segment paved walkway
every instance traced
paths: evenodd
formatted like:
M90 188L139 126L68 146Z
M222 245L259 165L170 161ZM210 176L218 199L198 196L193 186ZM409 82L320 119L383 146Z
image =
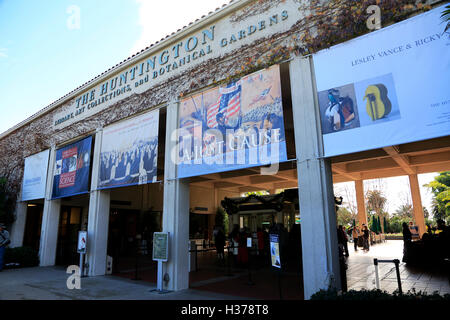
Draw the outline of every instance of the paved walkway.
M81 290L67 288L66 282L69 276L62 267L35 267L37 268L7 269L0 273L0 300L14 299L73 300L196 300L280 299L277 279L274 274L264 269L254 272L252 276L254 284L249 287L247 271L243 270L232 277L225 277L223 271L219 273L201 267L197 273L191 273L191 289L161 294L151 291L157 288L155 283L146 279L144 271L139 274L144 281L136 281L116 276L102 276L81 278ZM375 288L375 276L373 259L397 259L401 261L403 246L403 241L386 241L388 242L373 246L367 254L362 251L354 252L352 244L349 244L350 256L348 260L347 281L349 289L370 289ZM401 262L400 267L403 292L413 289L430 293L437 291L441 294L450 293L450 287L447 275L439 271L427 272L409 267ZM283 299L301 300L303 296L302 284L297 275L286 273L282 279ZM398 288L394 264L379 264L379 271L381 289L391 292Z
M58 267L37 267L33 268L13 269L0 271L0 300L114 300L230 300L245 299L245 298L190 289L160 294L157 292L151 292L156 288L155 284L141 281L135 281L118 277L106 276L87 277L81 279L81 289L68 289L66 284L67 280L70 275L66 273L64 268Z
M350 256L347 261L348 265L347 276L347 281L348 289L355 289L355 290L376 288L375 281L375 270L373 262L373 258L382 259L396 259L400 260L400 274L402 289L405 293L409 290L421 291L425 291L430 294L436 291L441 294L450 293L450 286L447 274L443 270L435 269L426 271L422 268L416 268L409 266L401 262L403 253L403 241L399 240L389 240L384 243L376 244L366 253L361 250L354 252L353 243L349 243L349 250ZM395 266L393 263L379 263L379 269L380 289L392 292L398 288Z

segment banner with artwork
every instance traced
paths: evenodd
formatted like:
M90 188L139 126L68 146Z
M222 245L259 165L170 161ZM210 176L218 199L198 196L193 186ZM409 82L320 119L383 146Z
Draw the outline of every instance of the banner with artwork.
M52 194L52 198L57 198L66 197L89 192L89 180L91 155L92 137L90 136L82 140L57 150L56 153L56 160L54 172L54 177Z
M103 131L100 159L100 165L98 187L101 189L114 187L135 185L156 182L157 178L158 139L159 121L159 110L153 111L107 127Z
M246 76L237 81L221 87L217 87L182 100L179 112L179 119L177 165L177 176L181 178L275 163L287 160L279 65Z
M333 156L445 136L450 133L450 89L450 60L448 56L450 42L449 31L444 32L445 26L440 18L443 6L428 12L320 52L314 55L314 60L325 156Z
M47 174L49 158L49 149L39 153L25 158L24 173L22 189L22 201L26 201L30 200L41 199L45 197L46 184L47 178Z

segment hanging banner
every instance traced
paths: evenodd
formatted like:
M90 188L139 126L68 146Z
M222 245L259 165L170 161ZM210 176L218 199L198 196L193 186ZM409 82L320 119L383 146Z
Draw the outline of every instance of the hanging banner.
M89 192L89 184L90 164L91 152L92 138L90 135L89 137L75 143L62 148L56 151L56 161L54 175L52 198L60 198Z
M100 189L149 183L156 182L157 178L158 133L159 127L159 110L156 110L111 126L104 129L103 133L100 160L99 187Z
M445 26L440 16L445 7L441 7L428 12L320 52L314 55L314 62L324 145L325 156L333 156L445 136L450 132L450 84L449 31L444 32Z
M39 153L25 158L24 175L23 179L22 194L22 201L26 201L30 200L41 199L45 197L45 192L46 186L48 165L49 159L49 149Z
M179 178L232 170L248 167L276 163L287 160L279 65L270 68L244 77L224 87L217 87L185 99L181 101L179 116L177 174Z

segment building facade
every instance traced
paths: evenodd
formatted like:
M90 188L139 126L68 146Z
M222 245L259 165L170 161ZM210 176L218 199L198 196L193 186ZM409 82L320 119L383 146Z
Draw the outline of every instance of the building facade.
M275 1L240 0L231 2L125 60L61 98L0 136L4 174L8 173L10 183L21 189L11 236L14 246L21 246L29 236L25 229L30 220L30 208L40 207L42 218L36 220L40 233L37 237L41 267L74 261L72 243L61 236L82 229L87 230L86 274L92 276L105 274L115 211L119 217L121 209L142 211L158 221L161 230L169 233L169 258L160 273L166 275L165 289L178 290L188 288L189 270L188 249L190 214L207 221L207 232L211 234L215 212L224 198L238 197L245 191L298 188L302 235L303 274L305 299L322 288L340 287L340 282L332 176L331 157L340 156L331 147L335 142L331 136L342 127L354 129L356 112L351 111L344 120L325 116L322 93L338 86L341 93L351 97L345 85L327 84L320 73L329 66L326 54L311 56L318 50L370 31L366 29L352 35L339 33L333 24L344 19L352 7L342 2L342 8L334 7L332 2L316 3L293 0ZM205 128L220 131L220 110L229 121L222 128L238 128L238 124L256 122L259 129L266 125L264 118L250 119L250 110L262 110L268 104L273 108L279 102L281 125L270 121L271 135L266 137L269 145L283 141L281 156L264 162L259 160L250 163L248 158L237 166L216 166L217 162L199 171L193 170L195 159L189 158L185 164L174 161L177 155L183 159L179 149L184 136L199 119L206 119ZM389 17L390 21L404 19L422 10L421 6L406 7L411 1L398 1L399 16ZM27 166L32 169L31 158L46 151L36 165L47 163L46 168L36 177L27 177ZM357 145L340 154L352 153L387 146L381 144L365 148ZM232 98L240 98L239 117L233 120ZM355 66L370 63L368 55L351 58ZM449 135L444 127L424 138L431 139ZM118 180L121 161L125 163L123 176L134 176L134 180ZM358 26L365 24L370 15L365 11L354 23ZM336 12L333 19L321 20L321 12ZM121 137L120 133L136 142L133 150ZM43 188L36 194L28 194L30 185ZM269 87L257 86L265 79L272 79ZM282 129L283 139L276 138L274 128ZM390 146L422 139L405 140L399 139ZM362 1L355 7L361 11L368 8ZM135 167L125 157L139 159ZM333 123L329 132L324 131L330 118ZM368 113L375 122L377 110ZM206 148L203 134L199 148ZM129 149L125 152L117 149L119 145ZM197 111L200 118L189 118ZM214 100L219 111L214 112ZM360 116L358 127L364 122ZM88 139L86 146L79 143ZM394 111L397 104L391 101Z

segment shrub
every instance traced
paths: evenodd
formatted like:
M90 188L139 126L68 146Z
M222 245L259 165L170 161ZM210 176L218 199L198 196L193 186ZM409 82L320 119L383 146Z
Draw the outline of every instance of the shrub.
M16 247L14 248L6 248L5 252L4 261L5 265L12 263L19 264L19 267L31 267L39 265L39 259L37 251L29 247Z
M395 301L403 300L407 301L409 300L436 301L450 300L450 294L440 295L436 292L429 294L429 293L420 291L416 292L415 290L411 291L401 294L396 290L392 294L378 289L367 290L365 289L357 291L358 290L350 290L347 292L339 292L334 289L327 290L321 290L317 292L311 296L311 300L337 300L352 301L363 300L367 301L382 300L397 300Z

